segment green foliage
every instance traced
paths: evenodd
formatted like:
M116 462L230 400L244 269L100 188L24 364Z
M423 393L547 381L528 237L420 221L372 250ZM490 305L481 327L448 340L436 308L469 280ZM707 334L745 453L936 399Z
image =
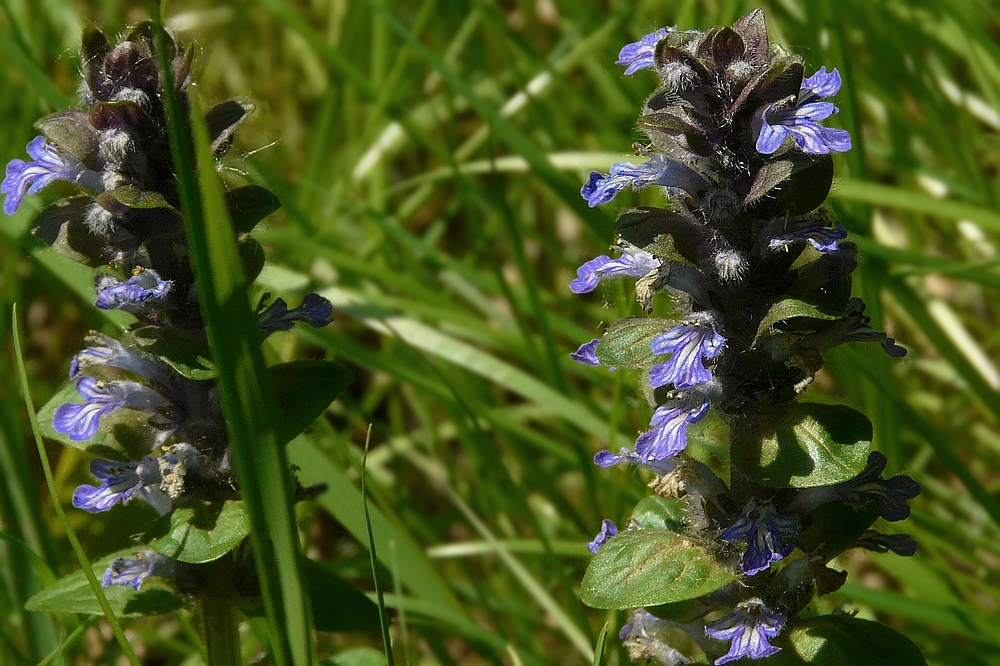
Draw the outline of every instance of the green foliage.
M618 320L609 326L596 350L597 355L602 364L610 367L635 368L648 369L653 363L654 356L650 347L651 341L655 336L664 332L672 326L674 322L664 319L638 317Z
M213 561L229 553L249 534L250 526L243 501L228 501L217 507L202 505L195 507L179 507L170 514L170 524L168 533L153 544L155 550L182 562L193 563L204 563Z
M865 467L872 439L872 426L866 415L846 406L815 403L795 403L786 414L771 414L761 423L738 425L733 429L732 459L742 472L752 479L769 486L803 488L834 484L849 480L861 472Z
M789 629L780 642L782 652L760 663L777 666L794 666L802 664L817 666L925 666L927 662L916 645L903 635L880 623L848 616L833 616L829 615L802 620Z
M223 164L226 196L234 231L244 232L259 213L242 218L227 199L250 179L278 193L285 207L253 230L275 268L263 271L254 287L285 296L284 285L316 282L336 304L338 321L329 330L276 333L264 346L268 363L323 356L350 365L356 384L312 428L287 446L303 485L328 483L330 489L299 516L300 534L315 558L355 552L366 546L358 482L363 431L375 423L368 469L374 534L387 581L395 571L400 589L387 588L397 645L408 644L416 662L527 665L591 661L569 641L567 628L591 635L591 646L609 614L582 609L572 585L588 563L584 544L602 518L622 524L642 491L632 471L593 469L594 451L627 445L647 427L650 413L641 398L615 386L619 375L573 365L563 356L601 332L595 323L640 313L603 308L620 300L613 285L591 298L573 298L566 287L579 263L608 252L611 215L582 207L575 193L590 170L629 160L637 101L648 88L639 74L624 80L612 62L621 45L665 24L684 29L729 23L752 4L613 0L599 12L586 3L384 3L424 48L448 66L448 81L363 2L263 0L233 7L203 0L167 3L180 42L197 43L198 98L208 104L234 96L253 100L257 109L243 123ZM942 666L988 666L1000 647L990 624L972 620L996 615L999 529L994 491L1000 441L994 410L987 408L998 344L996 108L1000 108L1000 52L991 33L1000 15L992 2L756 2L767 10L770 34L805 52L807 72L837 66L845 80L838 118L854 134L856 150L836 157L835 214L861 249L855 293L886 307L867 314L912 351L891 368L868 346L838 349L805 400L855 396L852 406L872 416L873 446L925 486L908 527L920 543L919 570L854 550L835 566L865 572L881 589L850 585L816 603L889 620ZM95 256L80 228L27 233L31 216L70 188L57 184L30 198L15 217L0 216L0 304L18 300L24 311L27 373L39 405L64 385L67 359L89 327L110 332L130 322L94 308L91 273L56 256L39 239L58 238ZM0 2L3 161L23 156L33 122L75 104L79 26L95 20L110 35L143 12L134 2ZM2 466L0 511L5 528L15 530L60 574L77 568L31 466ZM35 663L54 650L30 648L17 553L0 551L0 663ZM507 564L486 548L443 490L454 490L569 615L564 625L525 592ZM173 666L199 652L180 612L178 622L125 621L137 644ZM89 555L129 548L134 531L67 509ZM103 647L103 660L121 653L88 629L86 649L69 615L54 618L68 661ZM86 457L50 446L60 499L86 481ZM461 93L470 88L525 139L520 145L497 139L491 118L470 107ZM17 400L3 399L2 436L11 450L27 451ZM321 635L322 658L366 639ZM502 214L512 217L528 257L521 268ZM624 664L615 636L622 614L612 618L606 662ZM247 653L265 649L256 621L244 624ZM35 512L56 546L46 550L30 537ZM543 317L552 329L554 355L536 342ZM619 196L637 206L657 203L654 191ZM197 354L176 359L209 377ZM368 576L366 559L344 574L352 580ZM514 498L526 497L538 522L533 524ZM525 284L535 282L541 309L532 307ZM538 368L561 368L563 387ZM527 165L545 161L549 173L541 179ZM19 505L5 495L24 485Z
M595 608L622 609L673 603L699 597L719 589L737 578L737 574L717 560L715 555L687 538L670 531L658 529L642 529L621 532L603 544L589 565L581 586L581 598L587 605Z

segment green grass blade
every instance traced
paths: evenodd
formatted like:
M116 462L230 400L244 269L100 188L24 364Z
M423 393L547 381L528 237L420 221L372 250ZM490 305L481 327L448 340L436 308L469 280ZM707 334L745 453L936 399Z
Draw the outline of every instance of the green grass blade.
M53 503L53 507L64 528L67 537L92 590L123 652L133 666L138 666L139 662L94 573L80 542L75 533L59 501L56 484L38 426L21 348L16 304L12 313L12 332L14 343L16 367L30 423L49 493Z
M367 469L367 460L370 448L371 424L369 424L366 435L361 478L361 492L363 500L365 525L368 538L369 549L373 580L375 585L379 611L379 615L383 644L388 664L392 666L395 662L392 649L392 643L389 628L390 624L386 609L385 600L377 565L378 559L376 545L370 516L368 496L366 491Z
M284 448L277 446L272 419L277 403L262 356L257 322L251 310L242 267L206 127L194 100L191 104L190 132L170 77L162 29L157 31L161 72L165 73L164 93L171 144L200 302L209 342L218 371L218 388L232 448L233 463L251 522L251 539L276 663L282 666L315 663L316 655L312 635L312 619L298 564L299 542L293 511L292 485Z

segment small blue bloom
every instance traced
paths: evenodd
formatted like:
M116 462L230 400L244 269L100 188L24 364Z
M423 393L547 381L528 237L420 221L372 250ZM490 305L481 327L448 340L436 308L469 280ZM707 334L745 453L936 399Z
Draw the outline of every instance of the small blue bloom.
M616 65L627 66L624 74L629 76L640 70L653 67L656 47L659 41L667 37L669 31L664 27L642 37L639 41L625 45L620 51Z
M713 374L704 366L704 361L717 356L725 342L725 338L717 332L709 321L681 324L653 338L651 342L652 351L654 355L671 354L670 358L665 362L653 366L650 371L650 385L655 388L671 384L677 389L685 389L711 380Z
M703 419L709 408L709 402L703 395L686 393L679 397L671 399L657 408L652 417L650 424L652 428L638 437L635 444L635 452L639 458L645 461L666 459L683 451L687 443L686 437L688 425Z
M747 541L747 547L742 559L741 568L747 574L752 576L768 568L771 563L781 560L793 551L794 546L786 545L783 539L797 535L797 525L794 517L780 514L770 505L758 506L752 499L746 506L734 525L728 528L719 538L724 541Z
M596 355L596 349L601 341L599 337L589 342L582 345L574 352L569 355L571 359L583 365L596 366L602 365Z
M734 612L718 620L706 624L705 631L709 637L722 641L731 641L728 653L714 662L718 666L741 658L762 659L776 654L780 649L770 644L769 640L777 637L784 628L786 618L771 612L759 598L753 598L738 604Z
M162 477L158 460L149 455L137 462L116 462L99 459L92 461L90 467L91 474L98 480L102 482L100 486L81 485L75 490L72 502L74 507L93 513L107 511L117 504L127 502L136 494L155 508L162 514L169 510L170 501L159 488Z
M825 154L845 151L851 149L851 136L846 130L822 127L818 123L839 110L830 102L819 102L818 99L832 96L839 91L841 84L839 72L835 69L828 74L824 67L814 75L803 80L798 98L793 106L783 109L781 104L770 104L763 109L761 130L756 144L757 151L763 154L774 154L790 135L796 146L804 152L812 154Z
M609 539L618 533L618 529L614 522L608 519L603 519L601 529L593 541L587 543L587 548L591 553L596 554L602 545Z
M77 379L81 373L87 373L100 368L115 368L124 370L146 381L164 386L168 386L177 373L168 366L153 357L138 350L126 346L117 340L101 333L91 332L85 340L87 347L76 355L71 361L69 375L70 379Z
M799 240L806 240L817 250L824 253L837 251L839 242L847 237L847 231L838 223L834 223L834 227L828 227L820 220L799 219L790 222L781 235L775 237L770 240L769 248L773 250L782 249Z
M88 376L82 376L76 382L77 392L87 401L83 404L67 403L58 406L53 416L53 427L57 432L67 435L74 441L84 441L94 436L99 428L101 418L121 407L151 411L165 404L166 400L155 391L145 385L131 381L115 381L103 382Z
M677 466L671 459L659 460L652 459L648 460L642 458L633 451L623 447L615 454L607 450L598 452L594 457L594 462L597 466L606 468L619 464L634 464L650 468L660 475L664 475L672 472Z
M4 210L8 215L13 215L19 207L26 193L35 195L52 182L57 180L76 182L94 189L98 186L100 174L86 169L77 159L48 143L44 137L38 136L27 144L27 151L33 162L25 162L20 159L11 160L6 167L6 177L0 185L0 192L5 193Z
M171 282L160 279L156 271L140 267L136 267L131 276L125 282L112 275L104 275L98 283L98 291L95 306L102 310L121 309L129 311L132 307L151 300L163 298L169 292Z
M128 586L138 591L146 579L152 576L158 576L171 579L175 577L176 562L170 558L151 550L137 552L133 558L118 558L112 561L103 577L102 586L106 588L112 585Z
M313 293L305 296L300 306L289 310L285 301L279 297L272 304L258 314L260 328L265 338L275 331L291 329L295 321L303 322L317 328L329 325L333 320L333 306L331 302L318 294Z
M911 511L908 501L919 495L922 489L919 483L905 475L899 475L883 481L881 477L887 463L885 456L879 452L871 452L865 470L852 480L833 486L838 498L852 506L859 508L871 502L875 503L881 517L890 522L897 522L907 518Z
M613 259L605 255L599 256L581 265L577 271L577 278L570 283L570 290L576 294L588 293L596 288L600 281L606 278L617 276L628 276L636 278L640 278L659 268L661 262L651 254L643 250L633 249L625 249L620 257Z
M679 185L677 177L689 178L688 169L662 155L652 155L646 163L636 165L631 163L617 162L612 165L608 175L604 175L597 171L592 171L587 182L581 189L581 196L588 201L590 208L609 202L623 189L627 187L637 190L654 184L669 187L675 187ZM676 168L678 173L673 173Z

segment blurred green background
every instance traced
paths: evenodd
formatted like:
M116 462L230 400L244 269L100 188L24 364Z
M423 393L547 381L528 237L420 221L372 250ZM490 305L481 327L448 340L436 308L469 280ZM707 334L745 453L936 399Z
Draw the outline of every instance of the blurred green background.
M810 391L816 399L848 402L870 415L893 474L906 471L925 487L908 522L881 528L911 533L921 545L913 559L851 551L836 564L852 574L842 590L815 603L886 621L919 644L932 664L1000 664L1000 371L997 164L1000 147L1000 8L988 0L823 0L734 1L390 0L169 1L164 11L178 38L198 45L195 93L205 105L238 95L258 104L224 163L230 182L259 181L279 194L285 206L256 233L271 258L257 286L288 296L316 287L338 307L338 322L324 331L298 329L269 338L264 352L270 360L327 356L354 366L357 383L289 452L304 483L326 482L330 490L298 512L306 551L372 590L359 481L365 428L373 423L369 476L374 524L398 660L417 664L590 664L595 636L610 621L608 664L628 663L615 638L624 615L584 609L574 592L589 556L584 547L605 516L622 523L634 502L648 492L636 470L598 470L590 461L596 450L629 442L650 418L635 376L576 366L566 354L601 332L601 323L639 312L624 284L582 298L566 287L578 264L608 249L615 211L634 201L656 202L658 192L624 193L603 209L589 210L577 192L587 173L630 154L637 112L654 85L649 71L625 79L614 62L620 46L666 24L694 30L729 23L757 5L766 9L772 38L804 56L807 72L836 66L845 78L834 123L853 132L856 148L836 157L837 176L829 203L864 254L854 285L876 323L912 350L904 361L888 361L876 347L837 348ZM118 649L101 617L40 617L20 610L48 568L60 575L77 569L43 485L12 370L9 307L18 302L35 404L42 405L65 381L68 364L89 328L116 330L94 306L90 273L42 248L26 231L33 213L57 196L57 184L0 221L0 330L5 344L0 381L0 664L34 663L59 647L71 663L117 664ZM80 29L89 20L110 34L146 17L141 1L2 0L0 10L0 161L23 156L38 116L74 105ZM124 623L147 664L200 663L196 618L184 613ZM97 518L70 508L70 516L91 559L125 547L156 515L135 503ZM373 663L380 637L322 634L320 652L338 664ZM76 484L87 481L85 454L54 446L49 450L65 506ZM689 450L715 464L725 445L706 427ZM245 659L262 664L262 624L244 625Z

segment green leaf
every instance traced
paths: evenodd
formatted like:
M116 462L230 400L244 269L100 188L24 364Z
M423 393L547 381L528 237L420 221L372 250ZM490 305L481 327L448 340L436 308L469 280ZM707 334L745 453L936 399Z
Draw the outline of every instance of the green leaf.
M311 425L327 408L353 381L353 374L348 368L336 362L313 360L302 360L276 365L271 368L277 398L278 416L275 420L276 440L279 446L289 442Z
M378 632L380 627L379 608L365 593L337 574L329 567L303 557L301 561L305 583L309 590L316 629L323 631L362 632Z
M92 233L85 221L86 212L93 204L94 198L90 196L75 196L60 200L44 208L34 220L32 230L34 234L58 253L75 261L93 267L101 266L107 264L110 257L109 248L106 240Z
M125 185L116 189L103 192L97 196L97 200L101 207L118 216L123 216L134 210L162 209L176 216L180 214L160 193L153 191L145 191L133 185Z
M665 498L659 495L653 495L643 499L636 505L631 516L630 523L634 523L642 529L655 529L679 532L685 523L684 512L684 499Z
M51 613L82 613L92 615L102 615L103 611L91 588L84 571L80 570L63 578L42 590L29 599L25 606L28 611ZM169 589L157 585L155 578L151 578L138 592L129 587L116 585L105 588L104 592L113 611L119 617L166 614L181 607L181 600ZM117 552L92 564L92 569L98 580L102 578L110 562L119 557L131 557L136 549L131 548Z
M257 185L248 185L226 192L227 203L234 228L237 233L248 233L262 220L272 213L279 209L281 204L276 195L265 188Z
M854 545L856 541L879 517L878 509L873 504L856 510L839 500L821 506L812 513L812 522L806 530L794 539L794 544L809 554L818 548L827 561Z
M787 298L773 304L760 323L754 341L754 345L759 338L777 323L796 318L806 318L830 321L837 319L838 315L827 314L809 303L793 298Z
M158 552L183 562L198 564L213 561L229 553L249 534L250 526L243 501L226 501L221 507L202 504L193 507L185 506L175 509L171 515L170 526L168 534L155 542L155 548Z
M90 168L101 168L98 160L99 132L91 125L89 112L75 109L62 111L46 116L35 122L35 126L45 137L48 142L58 146L60 150L65 151Z
M216 368L209 357L207 346L193 338L184 331L173 327L145 326L130 331L133 341L146 352L158 357L172 367L183 376L196 381L210 379L216 376Z
M872 425L866 416L848 406L813 403L796 403L785 411L772 414L768 420L761 423L737 422L732 429L732 459L742 472L755 481L773 487L789 487L802 488L834 484L851 479L865 468L872 438Z
M918 647L908 638L888 627L876 622L843 615L827 615L807 619L797 622L781 636L777 643L782 649L779 653L759 663L769 666L797 666L807 664L811 666L926 666L926 662Z
M659 605L696 598L712 592L735 580L738 576L736 572L724 566L707 550L681 535L666 530L644 529L621 532L604 543L592 560L582 582L581 597L584 603L594 608L621 609Z
M674 325L673 320L647 317L623 318L609 325L595 353L602 364L609 367L646 369L653 365L653 355L650 343L654 337L664 332Z

